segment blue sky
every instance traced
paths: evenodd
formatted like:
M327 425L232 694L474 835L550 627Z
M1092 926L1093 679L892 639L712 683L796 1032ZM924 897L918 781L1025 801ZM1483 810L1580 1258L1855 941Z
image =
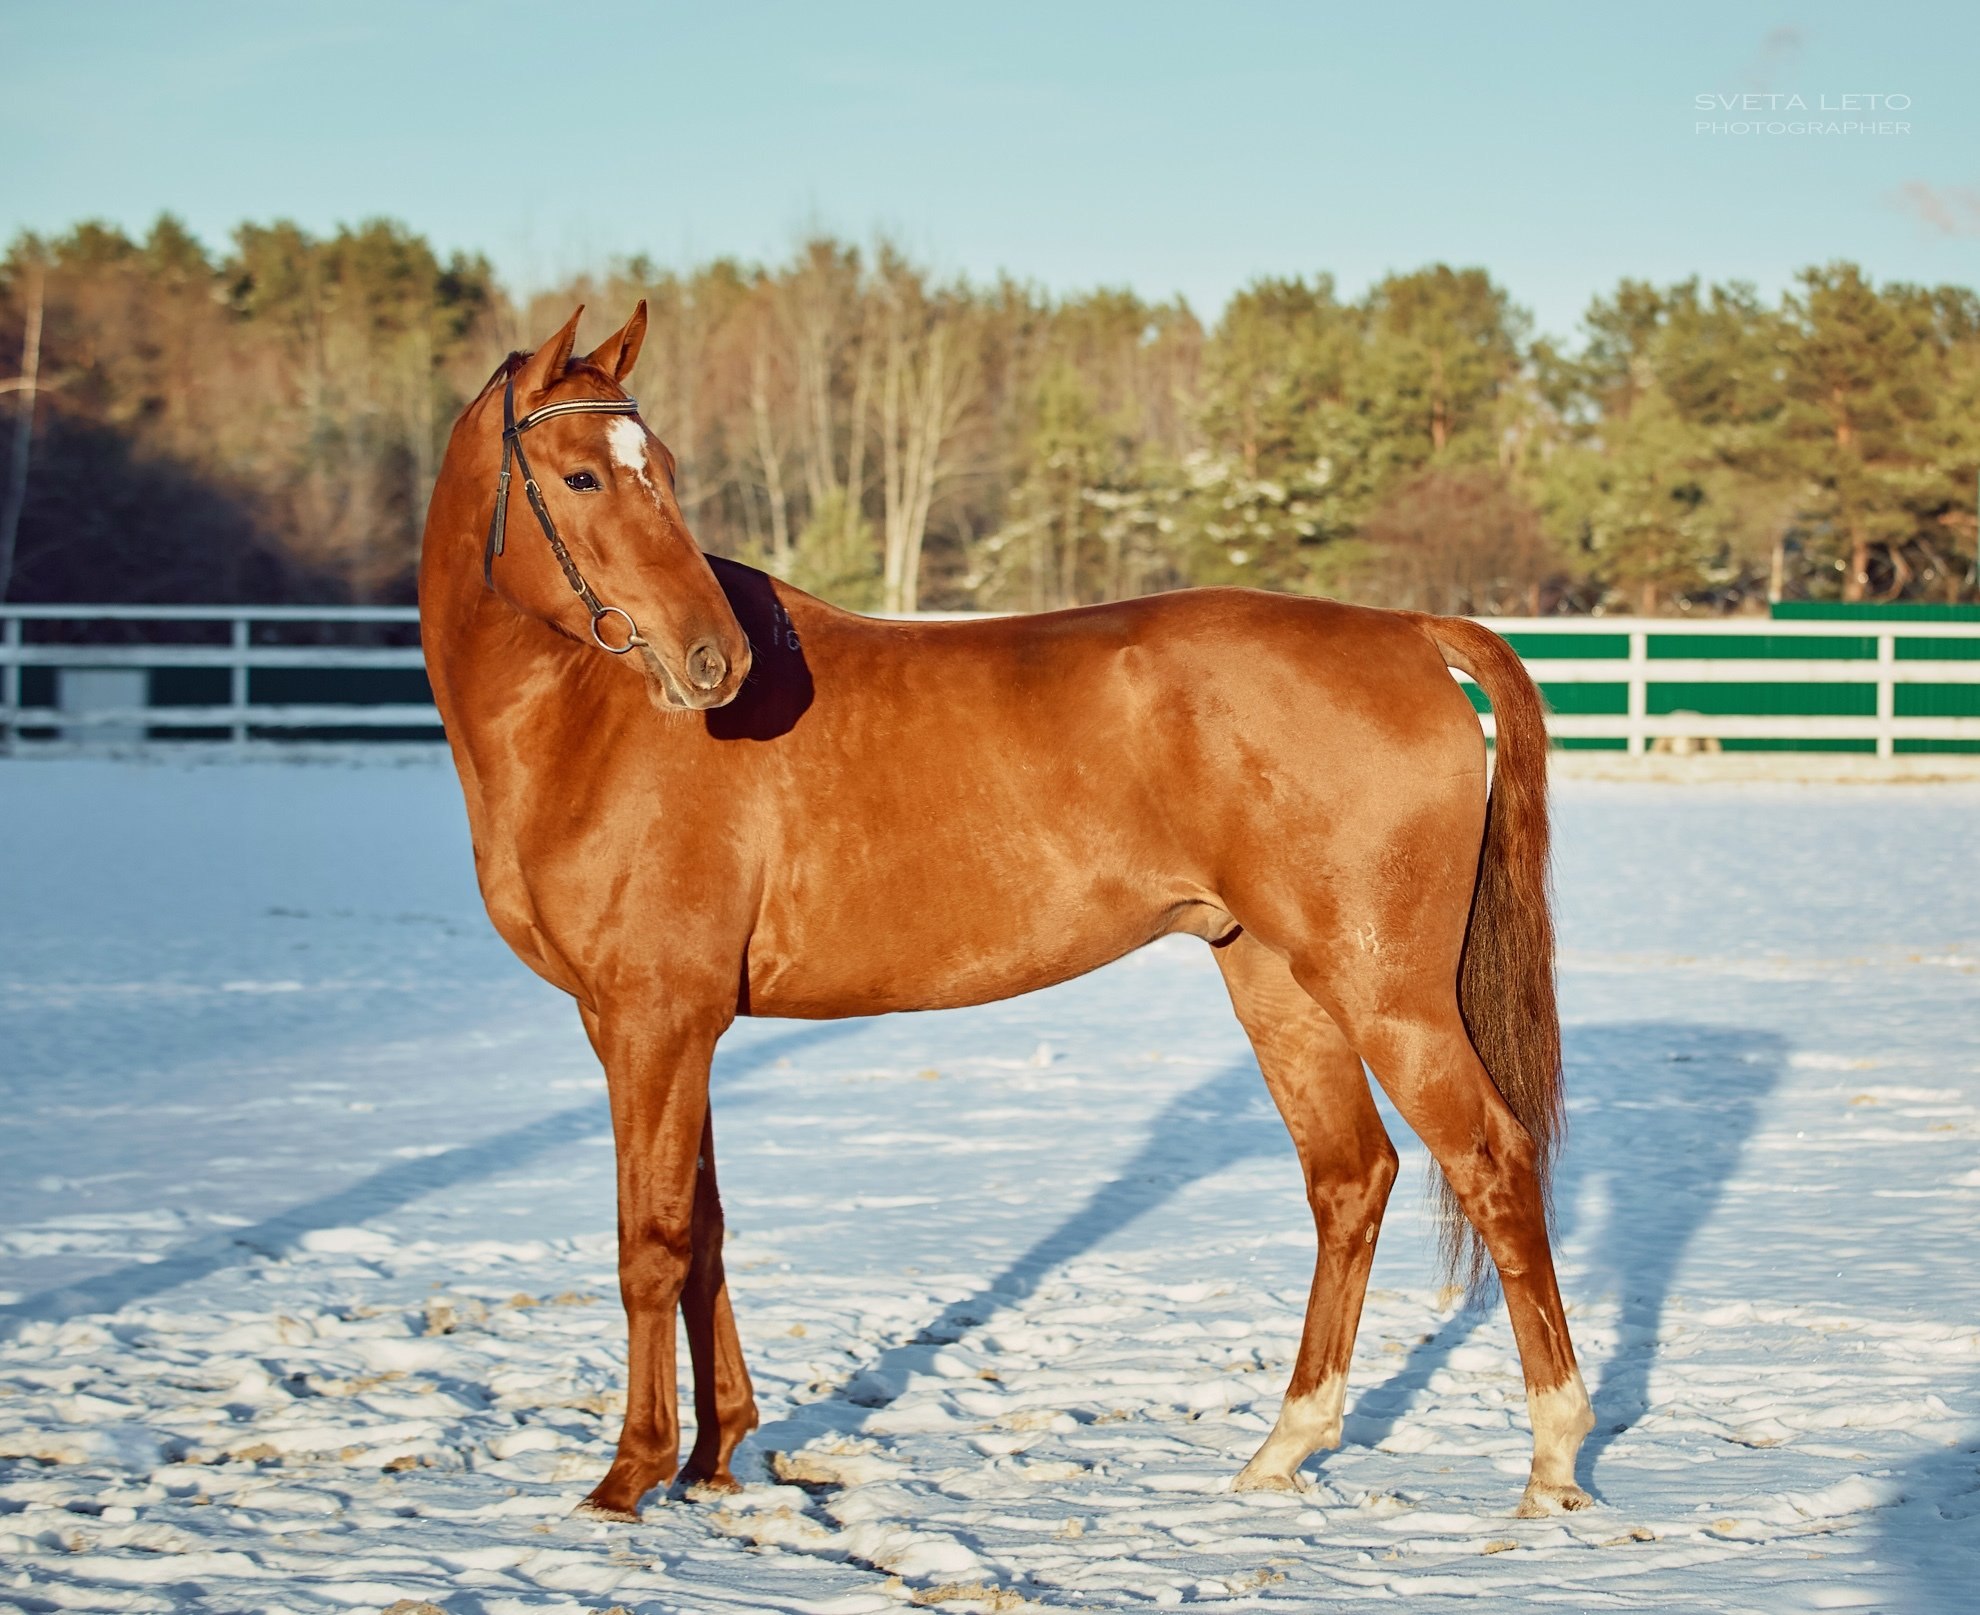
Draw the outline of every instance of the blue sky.
M1152 297L1181 293L1206 317L1252 276L1330 271L1350 294L1386 272L1438 261L1485 266L1549 331L1570 332L1590 296L1624 276L1746 278L1774 291L1801 265L1849 256L1881 278L1980 283L1980 5L1531 4L1001 3L993 6L701 3L268 3L0 0L0 235L103 217L137 232L168 208L216 247L239 220L290 217L317 231L376 214L401 218L443 247L482 250L521 289L635 250L675 265L721 254L776 258L812 225L862 239L884 229L935 268L984 278L1002 269L1056 290L1124 284ZM1697 122L1906 122L1887 135L1699 133ZM1699 111L1695 96L1800 95L1811 111ZM1846 95L1909 97L1906 108L1846 109Z

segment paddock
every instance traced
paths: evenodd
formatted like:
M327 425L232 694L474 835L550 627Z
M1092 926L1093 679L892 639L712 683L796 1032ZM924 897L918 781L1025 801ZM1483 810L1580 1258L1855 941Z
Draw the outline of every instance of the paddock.
M445 758L387 748L302 755L14 757L0 774L0 1603L26 1609L561 1609L829 1611L1327 1607L1462 1595L1475 1607L1962 1610L1980 1566L1980 919L1980 785L1565 782L1556 795L1570 1129L1559 1181L1559 1263L1598 1419L1581 1474L1600 1507L1549 1521L1511 1518L1528 1447L1521 1383L1502 1310L1463 1311L1438 1286L1418 1149L1391 1115L1404 1164L1353 1366L1343 1449L1310 1462L1301 1495L1231 1493L1228 1479L1272 1422L1304 1305L1313 1241L1295 1160L1202 944L1173 938L1064 988L983 1009L847 1023L739 1023L715 1065L732 1288L765 1419L739 1455L740 1496L655 1504L634 1528L568 1517L612 1451L625 1336L615 1294L611 1149L602 1082L569 1004L522 970L485 922Z

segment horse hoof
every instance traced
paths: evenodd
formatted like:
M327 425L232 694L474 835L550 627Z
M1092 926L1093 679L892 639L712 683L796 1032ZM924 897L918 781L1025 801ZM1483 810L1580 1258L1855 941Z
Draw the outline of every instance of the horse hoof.
M1516 1513L1517 1518L1539 1518L1593 1507L1591 1496L1576 1485L1545 1485L1535 1482L1527 1487Z
M1239 1473L1232 1482L1233 1492L1254 1492L1269 1491L1295 1493L1300 1489L1294 1476L1270 1471L1254 1471L1248 1468Z
M571 1517L623 1523L640 1523L641 1517L636 1509L629 1510L598 1502L591 1498L587 1498L573 1509Z
M741 1482L725 1469L705 1476L689 1475L684 1478L683 1495L690 1501L711 1501L741 1492L744 1488Z

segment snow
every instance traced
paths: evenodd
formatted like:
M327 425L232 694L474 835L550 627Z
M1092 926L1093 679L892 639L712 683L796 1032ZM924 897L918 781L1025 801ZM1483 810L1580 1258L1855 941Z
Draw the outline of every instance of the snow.
M1305 1299L1312 1239L1293 1157L1200 943L1175 938L1069 987L981 1010L840 1024L743 1023L725 1040L714 1082L733 1289L765 1424L740 1452L741 1496L652 1502L638 1527L569 1517L608 1461L621 1395L609 1133L602 1084L570 1007L513 962L480 915L453 778L440 756L299 761L7 760L0 782L0 1606L33 1610L381 1610L401 1600L477 1615L523 1610L1302 1609L1393 1603L1733 1611L1966 1610L1980 1563L1980 835L1974 786L1565 784L1560 792L1563 976L1573 1131L1559 1182L1561 1275L1599 1422L1580 1471L1601 1506L1560 1520L1515 1520L1530 1439L1504 1312L1457 1311L1439 1290L1413 1143L1382 1241L1348 1392L1344 1448L1309 1463L1300 1495L1229 1490L1278 1409Z

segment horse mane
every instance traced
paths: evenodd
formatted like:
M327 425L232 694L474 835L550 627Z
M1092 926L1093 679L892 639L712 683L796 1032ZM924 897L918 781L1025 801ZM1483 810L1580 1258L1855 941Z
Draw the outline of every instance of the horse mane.
M498 383L504 381L515 373L530 355L525 350L516 350L511 352L499 363L471 402L476 404L489 395Z
M470 410L488 397L496 387L514 375L533 355L533 350L516 350L509 353L496 367L469 405ZM575 373L588 373L608 385L617 386L615 379L587 358L574 356L565 366L564 379Z

